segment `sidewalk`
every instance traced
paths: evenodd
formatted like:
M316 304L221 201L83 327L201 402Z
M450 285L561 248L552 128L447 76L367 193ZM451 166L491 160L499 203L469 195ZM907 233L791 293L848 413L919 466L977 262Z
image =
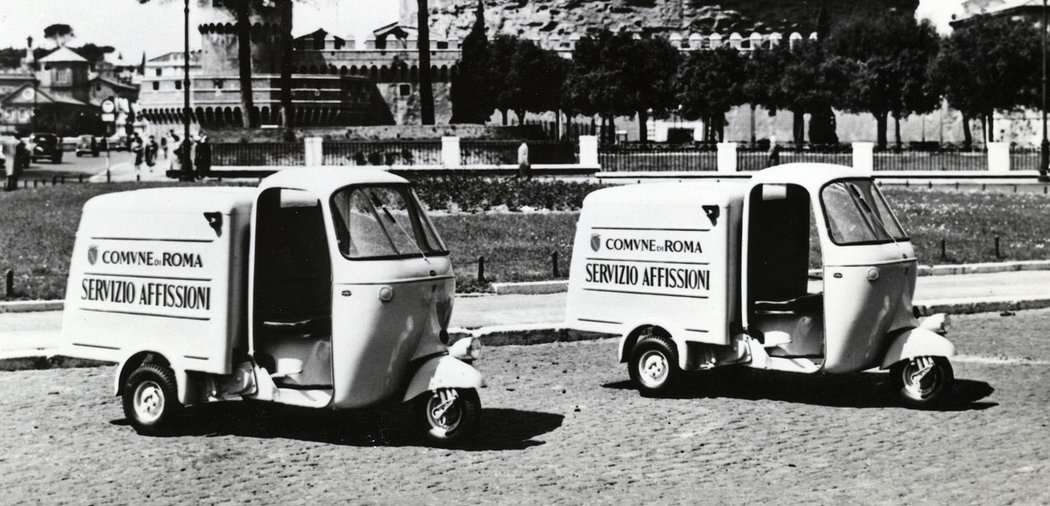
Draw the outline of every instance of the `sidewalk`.
M1050 307L1050 271L1015 272L919 277L914 304L927 314L945 312L957 314ZM465 295L456 298L450 332L455 334L494 338L501 335L546 334L564 331L565 292L540 295ZM0 360L56 355L61 344L61 310L29 313L0 313L0 351Z
M170 182L173 181L166 176L166 164L159 163L151 168L143 164L140 171L136 172L133 164L128 162L111 165L109 172L109 179L107 182L107 173L103 171L89 178L88 181L92 183L119 182Z

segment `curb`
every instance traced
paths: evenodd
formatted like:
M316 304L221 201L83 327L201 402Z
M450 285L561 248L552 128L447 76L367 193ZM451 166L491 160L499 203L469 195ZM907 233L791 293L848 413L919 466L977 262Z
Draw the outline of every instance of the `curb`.
M56 311L64 309L64 300L34 300L32 301L18 301L0 302L0 313L17 313L25 312Z
M528 295L536 295L566 292L568 287L568 280L554 280L550 281L530 282L500 283L491 283L492 292L497 295L521 294Z
M528 345L603 339L617 336L613 334L580 331L566 327L563 322L481 327L475 329L449 328L451 342L467 337L480 338L485 346ZM944 313L957 315L1050 308L1050 298L1030 299L1014 299L1002 298L966 301L938 300L917 302L915 306L921 316ZM24 356L0 358L0 371L14 371L108 366L114 363L50 354L38 355L28 350Z

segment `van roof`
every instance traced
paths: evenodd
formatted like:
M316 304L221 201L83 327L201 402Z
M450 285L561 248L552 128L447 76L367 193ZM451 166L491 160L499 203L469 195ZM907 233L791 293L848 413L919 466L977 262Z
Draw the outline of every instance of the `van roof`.
M345 186L355 184L385 184L408 183L405 179L380 169L356 167L298 167L282 170L262 180L259 186L259 190L276 187L301 189L313 192L321 196L327 195Z
M693 206L701 202L711 204L725 204L729 202L742 199L747 187L746 181L732 181L714 182L703 181L697 182L636 184L606 188L593 192L585 198L585 205L614 205L618 207L648 206L658 202L660 206L675 205Z
M817 192L829 181L845 178L869 178L873 175L869 172L842 165L822 163L789 163L768 168L757 172L751 179L751 185L764 184L787 183L795 184L805 187L812 192Z
M138 214L208 212L222 212L226 214L239 214L242 210L246 213L254 201L257 189L249 187L170 187L164 188L143 189L106 194L94 197L85 204L84 213L97 212Z

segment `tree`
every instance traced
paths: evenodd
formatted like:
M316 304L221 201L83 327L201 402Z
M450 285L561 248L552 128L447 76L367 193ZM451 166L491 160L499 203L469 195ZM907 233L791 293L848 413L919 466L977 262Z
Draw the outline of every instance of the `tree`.
M773 101L790 110L793 116L793 139L796 146L802 146L805 139L804 113L821 114L821 111L830 111L843 100L842 95L858 71L857 64L847 59L828 54L818 42L804 41L781 53L786 60L781 77L776 83L773 93ZM832 134L828 132L818 132L817 139L822 140L827 139ZM814 140L814 132L810 132L810 139ZM827 126L834 129L833 121Z
M64 47L68 42L71 39L75 37L74 31L70 25L64 24L52 24L44 28L44 37L50 40L54 43L56 48Z
M293 29L293 5L292 0L279 0L276 6L279 10L280 36L280 80L281 126L288 130L293 126L294 108L292 98L292 64L294 53L292 29Z
M429 16L428 0L417 0L417 11L418 27L417 48L419 63L419 74L421 121L422 125L433 125L435 121L434 114L434 104L430 57Z
M450 93L452 104L452 123L486 123L494 107L492 95L491 77L488 71L489 65L488 40L485 29L483 0L478 0L475 23L463 43L461 57L456 74L452 80Z
M616 72L620 86L623 88L624 106L633 109L638 117L640 140L643 144L647 142L647 126L650 109L660 113L670 108L675 104L674 81L678 68L681 53L665 39L657 37L649 39L632 39L623 49L624 57L619 60Z
M986 140L991 141L994 137L993 115L995 111L1007 111L1038 104L1038 71L1039 60L1040 34L1031 24L981 16L958 28L943 43L943 47L932 68L931 77L935 87L942 91L950 105L962 113L965 139L964 144L968 149L972 144L972 134L969 127L969 119L980 119L985 125Z
M508 35L499 35L490 42L488 50L488 62L489 66L487 70L492 77L500 81L493 86L492 96L494 108L500 112L503 126L508 124L508 112L517 108L522 101L521 96L523 92L521 88L521 83L517 78L518 73L512 73L512 65L520 40L516 37Z
M857 72L843 95L842 107L854 113L868 112L875 116L877 124L877 143L880 148L887 147L886 128L891 112L897 120L905 113L926 108L924 100L905 100L905 90L909 87L913 89L922 87L927 74L926 67L936 54L938 46L936 32L928 20L918 23L909 15L892 10L880 16L854 18L837 26L823 43L830 54L850 60L855 63Z
M737 50L728 46L708 51L695 51L689 54L679 69L676 81L676 95L686 118L702 118L705 123L704 142L720 141L724 140L725 114L734 106L744 103L745 95L743 90L745 62Z
M782 94L776 92L779 82L791 57L787 44L781 44L768 49L762 48L754 50L745 62L744 81L741 85L741 90L745 102L750 105L752 117L758 105L770 111L775 111L785 107ZM752 144L756 142L756 133L752 123L751 138Z

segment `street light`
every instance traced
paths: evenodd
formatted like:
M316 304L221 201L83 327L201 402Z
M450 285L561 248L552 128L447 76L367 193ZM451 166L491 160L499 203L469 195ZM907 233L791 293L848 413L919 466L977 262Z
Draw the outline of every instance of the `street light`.
M1050 141L1047 136L1047 62L1047 0L1043 0L1042 21L1041 29L1042 33L1042 66L1041 89L1042 115L1042 138L1040 154L1039 176L1038 179L1041 182L1050 182L1050 176L1048 176L1048 166L1050 166Z
M191 112L190 95L190 60L189 29L190 25L189 12L189 8L190 0L185 0L184 5L184 82L183 90L184 98L184 112L183 116L184 128L184 133L182 149L182 173L179 180L188 181L193 181L193 175L192 158L190 154L190 116Z

